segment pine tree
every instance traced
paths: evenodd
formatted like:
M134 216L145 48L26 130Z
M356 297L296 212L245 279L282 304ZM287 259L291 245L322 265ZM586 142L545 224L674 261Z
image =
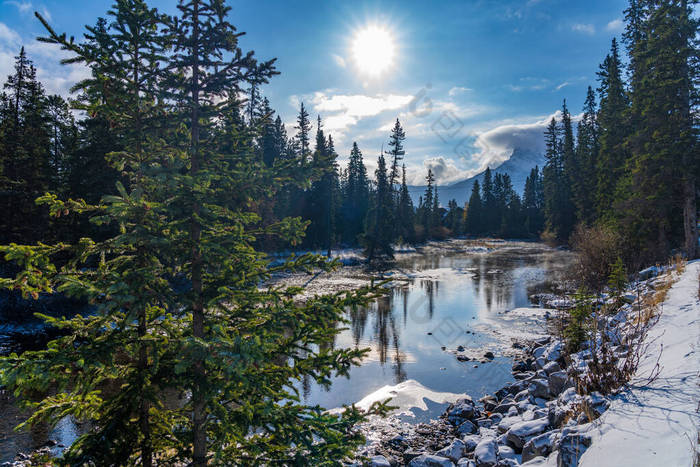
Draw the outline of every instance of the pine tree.
M495 233L498 223L496 208L496 203L493 190L493 182L491 170L488 166L485 171L482 186L482 198L483 214L482 216L483 228L482 232L489 234Z
M595 188L594 184L596 179L596 166L599 148L597 114L594 90L589 85L583 111L583 115L577 126L576 165L576 170L569 174L569 178L572 189L572 198L576 207L577 219L586 224L592 224L595 219Z
M466 216L466 233L473 235L480 235L483 231L483 214L482 201L480 191L480 186L478 180L475 180L473 185L471 194L468 202Z
M400 162L401 162L405 153L403 146L403 142L405 139L405 133L401 126L398 117L392 129L388 145L389 149L388 153L391 157L392 163L389 178L389 182L392 189L398 183L399 177Z
M377 168L375 172L376 182L376 187L372 210L369 214L369 224L367 230L367 257L370 262L379 255L393 258L393 252L392 243L393 239L392 234L394 230L393 221L393 204L391 187L389 184L389 177L383 152L379 155Z
M610 52L605 59L598 72L600 105L598 119L600 148L596 164L596 208L598 217L611 218L616 185L621 176L627 158L627 154L624 144L627 135L625 114L628 108L628 100L624 87L618 48L616 39L613 39Z
M572 181L580 176L579 165L576 158L575 145L571 116L564 99L562 108L561 133L562 137L561 144L561 179L559 187L561 204L558 208L560 212L559 238L565 242L569 239L577 220L575 214L575 207L572 197Z
M351 244L356 244L359 236L362 233L364 224L369 206L369 182L366 168L364 164L362 154L355 141L353 144L348 165L347 176L343 205L343 216L345 220L345 239Z
M433 216L434 202L434 185L435 179L431 169L429 168L426 178L426 186L425 193L422 200L421 219L424 231L424 237L429 238L431 234L431 229L433 225L434 215Z
M408 189L406 181L406 167L404 163L402 166L402 180L399 194L398 211L398 219L400 227L400 235L403 240L408 242L412 242L415 240L414 213L414 208Z
M299 158L302 165L306 164L310 152L309 145L310 139L309 134L311 130L311 124L309 119L309 115L304 106L303 101L300 105L300 109L295 128L297 131L296 139L298 144L299 154Z
M529 175L526 179L523 195L522 207L523 207L525 219L524 224L527 234L531 236L537 236L542 232L544 225L543 215L542 211L543 207L542 194L542 178L539 172L539 168L537 166L531 170Z

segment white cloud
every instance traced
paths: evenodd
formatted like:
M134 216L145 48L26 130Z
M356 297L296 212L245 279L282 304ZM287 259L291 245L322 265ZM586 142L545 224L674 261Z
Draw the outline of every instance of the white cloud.
M459 86L454 86L456 87L452 87L448 92L449 97L453 97L457 95L462 94L466 92L472 91L472 89L470 88Z
M476 139L474 145L477 150L471 157L472 161L478 165L477 173L489 166L494 167L508 159L516 148L527 151L538 152L544 152L544 139L543 135L547 125L553 117L560 119L562 113L558 111L554 114L544 117L539 117L536 121L529 123L509 123L500 125L476 135Z
M612 32L618 32L623 30L624 24L623 20L619 18L618 18L609 22L606 26L606 30Z
M3 23L0 23L0 81L4 82L8 75L14 73L14 61L23 45L28 57L34 64L37 70L37 77L49 94L58 94L64 97L68 97L70 88L79 81L89 76L90 70L82 64L61 65L60 60L69 56L67 52L61 50L56 45L39 42L34 38L23 38L15 31Z
M431 169L438 185L444 185L466 179L478 173L478 169L470 169L466 170L460 167L459 163L453 159L440 156L426 158L423 162L423 167L417 167L407 168L407 183L413 185L425 185L425 179L428 169ZM441 201L446 202L446 200Z
M510 84L506 86L509 89L514 92L520 92L525 90L532 91L540 91L550 87L551 83L548 79L544 78L528 77L522 77L517 84Z
M577 23L572 26L573 31L587 34L591 35L595 34L595 27L593 24L589 24Z
M26 2L14 0L6 0L2 3L15 6L18 9L20 13L26 13L31 11L32 9L32 5L30 2Z
M332 57L334 61L339 67L344 68L346 67L346 63L345 59L341 56L336 54L331 54Z
M555 87L555 90L559 91L560 90L565 87L570 85L571 84L567 81L565 81Z

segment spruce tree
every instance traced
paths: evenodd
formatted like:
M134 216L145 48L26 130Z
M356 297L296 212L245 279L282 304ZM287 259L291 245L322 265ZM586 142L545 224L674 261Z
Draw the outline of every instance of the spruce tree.
M404 163L402 166L402 180L399 194L398 209L398 220L400 228L399 232L402 239L407 242L413 242L415 239L414 214L414 208L408 189L406 181L406 167Z
M394 228L392 191L389 182L389 176L383 152L379 155L377 168L375 172L376 182L376 186L373 203L372 210L369 214L369 222L366 237L368 262L370 262L378 256L393 257L393 250L392 245Z
M466 224L465 228L467 233L473 235L478 235L482 233L483 229L483 210L479 181L475 179L472 189L470 197L468 202L466 216Z
M593 89L589 86L583 109L583 115L577 126L576 169L569 174L570 185L572 190L572 198L576 208L577 219L586 224L592 224L595 219L595 192L596 166L599 149L597 115L595 96Z

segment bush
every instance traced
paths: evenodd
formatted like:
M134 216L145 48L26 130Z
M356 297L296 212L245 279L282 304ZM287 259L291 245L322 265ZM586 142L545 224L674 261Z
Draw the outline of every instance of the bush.
M572 235L572 245L578 256L574 266L574 273L579 285L593 291L601 291L607 284L613 270L613 265L617 264L621 257L622 242L620 236L609 227L602 225L590 227L579 225Z

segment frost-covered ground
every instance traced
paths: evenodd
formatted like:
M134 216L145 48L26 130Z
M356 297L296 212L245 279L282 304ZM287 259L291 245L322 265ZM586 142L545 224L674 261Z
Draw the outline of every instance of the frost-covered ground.
M588 467L603 466L692 466L693 440L697 440L697 432L700 422L698 411L700 400L700 309L699 289L700 259L688 264L685 271L669 292L658 323L651 329L648 337L651 344L645 358L641 363L628 391L614 397L610 406L589 432L592 436L592 445L583 455L579 465ZM644 384L656 365L659 352L661 356L658 362L661 368L658 378L648 384Z

